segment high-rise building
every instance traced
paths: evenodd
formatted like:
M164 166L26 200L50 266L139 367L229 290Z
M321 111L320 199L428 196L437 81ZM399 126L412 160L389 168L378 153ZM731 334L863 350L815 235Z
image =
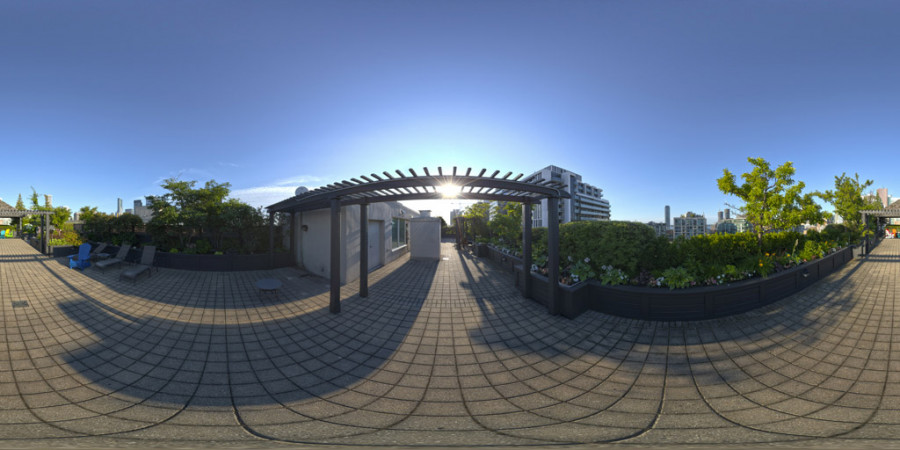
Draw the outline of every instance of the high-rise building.
M680 217L674 218L674 237L683 237L688 238L693 236L706 234L707 230L707 220L703 215L699 215L689 211Z
M565 223L575 221L591 221L610 220L610 205L608 200L602 198L602 189L583 182L580 175L562 168L550 165L528 176L523 181L527 182L548 181L555 181L561 184L563 189L572 196L568 199L560 199L559 206L559 223ZM543 199L534 209L532 218L533 227L545 227L549 225L545 212L547 208L547 200Z
M881 202L883 208L887 208L889 204L889 198L888 189L886 188L879 188L876 190L877 196Z
M724 219L724 213L723 211L719 211L717 215L717 222L722 222Z
M116 216L121 216L123 213L123 200L120 198L118 198L117 201L117 211Z
M132 213L136 215L141 218L144 223L148 222L152 219L153 215L152 211L147 207L142 205L142 200L134 200L134 207Z
M670 227L671 223L671 218L670 207L669 205L665 205L665 225L667 230Z
M724 212L724 219L726 220L731 219L730 209L725 209Z

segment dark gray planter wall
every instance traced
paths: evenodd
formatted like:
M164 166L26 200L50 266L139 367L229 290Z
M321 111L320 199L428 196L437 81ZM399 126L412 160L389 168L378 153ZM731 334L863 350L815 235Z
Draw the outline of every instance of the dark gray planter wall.
M659 288L624 286L604 286L594 280L574 286L560 286L561 298L561 313L568 318L573 318L590 309L617 316L637 319L664 321L711 319L741 313L778 301L803 289L835 271L853 259L853 248L845 248L836 253L765 278L757 278L726 285L674 290ZM533 291L533 299L546 307L549 297L549 279L531 272ZM521 290L524 273L519 265L516 269L516 286Z
M50 252L54 258L61 257L66 257L72 255L78 254L78 246L51 246L49 248Z
M485 251L486 253L485 257L496 263L508 271L513 272L516 266L523 264L521 258L506 254L492 247L488 246Z
M264 270L272 268L290 267L294 265L290 252L275 253L273 256L267 253L247 255L236 254L232 255L205 255L162 252L157 250L154 260L155 267L183 270L212 271L231 271ZM139 262L141 257L141 249L132 248L126 257L126 261L133 262ZM108 246L103 252L115 255L118 250L118 247ZM77 247L73 253L77 252Z

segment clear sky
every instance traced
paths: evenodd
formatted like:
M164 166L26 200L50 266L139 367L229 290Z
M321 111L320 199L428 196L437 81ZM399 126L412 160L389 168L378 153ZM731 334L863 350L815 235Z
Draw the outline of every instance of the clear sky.
M160 193L161 180L177 176L187 180L231 182L233 195L255 205L268 205L291 195L299 184L312 188L350 177L400 168L471 167L530 173L551 163L580 173L587 182L603 189L615 220L662 220L664 204L677 216L689 210L713 217L728 199L715 188L724 167L740 174L748 169L747 156L761 156L776 164L791 160L811 190L832 188L834 175L857 172L900 195L900 2L891 0L617 1L139 1L0 1L0 198L13 205L19 192L27 200L32 188L75 210L88 204L113 213L119 196L129 208L133 200Z

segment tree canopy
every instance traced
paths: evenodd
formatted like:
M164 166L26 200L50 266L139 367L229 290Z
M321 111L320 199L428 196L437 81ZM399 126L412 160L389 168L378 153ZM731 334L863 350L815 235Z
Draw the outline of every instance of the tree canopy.
M237 236L237 242L226 247L237 247L246 252L253 252L262 242L258 228L263 226L265 222L261 211L236 199L227 199L230 192L230 183L218 183L214 180L207 181L203 187L196 187L197 181L184 181L172 178L164 180L162 186L167 192L159 196L147 196L147 206L153 213L153 217L147 224L147 230L158 244L183 249L196 245L197 251L202 252L206 249L221 249L225 246L225 237L229 234Z
M840 176L835 176L835 189L822 193L821 197L833 205L835 213L841 216L844 224L850 234L849 238L856 239L862 237L863 232L862 215L860 211L867 209L881 209L882 205L877 200L873 203L866 200L863 196L863 191L874 183L871 179L860 183L858 172L852 179L844 173Z
M802 193L806 183L794 180L795 170L790 160L773 170L768 161L762 158L747 158L754 168L751 172L742 174L743 183L738 186L735 176L727 169L723 169L723 176L717 180L718 187L723 193L735 196L744 201L744 206L727 205L740 211L757 232L758 242L762 243L763 234L780 230L789 230L798 226L805 222L818 223L825 218L820 206L815 203L812 193Z

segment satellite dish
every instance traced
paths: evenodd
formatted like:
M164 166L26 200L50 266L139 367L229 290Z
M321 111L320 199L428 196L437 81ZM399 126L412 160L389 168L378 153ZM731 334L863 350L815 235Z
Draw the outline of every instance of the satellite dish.
M295 191L295 196L298 196L304 194L308 192L308 188L307 188L303 186L299 186Z

